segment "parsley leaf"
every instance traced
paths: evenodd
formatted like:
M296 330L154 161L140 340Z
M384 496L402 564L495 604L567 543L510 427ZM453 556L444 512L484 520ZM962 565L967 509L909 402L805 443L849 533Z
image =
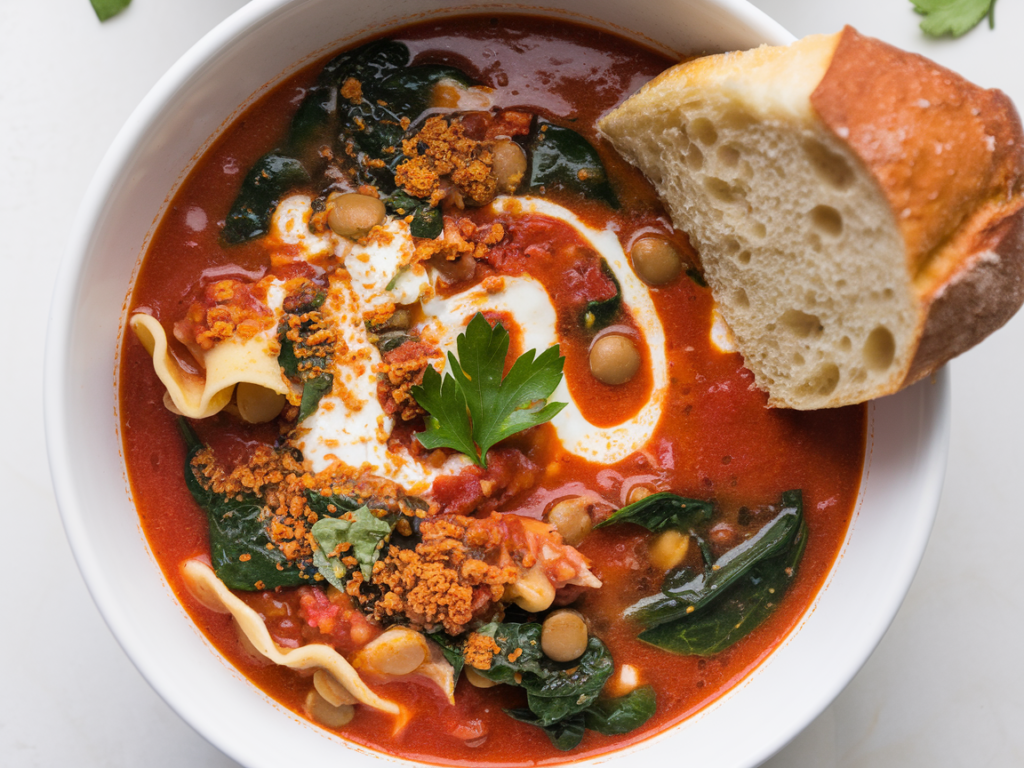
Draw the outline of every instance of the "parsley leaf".
M448 353L448 370L443 377L430 366L426 369L422 385L411 388L411 394L428 413L425 430L415 436L425 448L449 447L466 454L478 465L487 468L486 453L496 443L514 434L549 421L565 407L566 403L545 403L561 380L564 362L557 344L536 356L536 350L529 350L518 358L506 376L501 377L509 345L509 334L499 322L493 329L481 313L477 313L457 340L458 358Z
M953 37L959 37L975 27L988 14L990 28L994 28L994 10L995 0L911 0L917 13L925 16L919 27L930 36L939 37L947 34Z
M91 0L91 4L97 16L101 22L106 20L116 15L125 9L129 4L131 0Z

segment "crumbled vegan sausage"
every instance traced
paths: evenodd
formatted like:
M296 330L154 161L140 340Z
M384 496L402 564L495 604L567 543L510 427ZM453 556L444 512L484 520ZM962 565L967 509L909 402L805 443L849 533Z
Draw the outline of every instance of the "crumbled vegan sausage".
M443 181L447 181L457 189L462 199L473 205L484 205L493 199L497 190L497 181L493 171L493 155L488 144L469 138L460 122L435 116L428 119L421 130L411 138L403 140L403 153L408 159L396 168L395 183L413 197L429 200L434 207L448 194Z

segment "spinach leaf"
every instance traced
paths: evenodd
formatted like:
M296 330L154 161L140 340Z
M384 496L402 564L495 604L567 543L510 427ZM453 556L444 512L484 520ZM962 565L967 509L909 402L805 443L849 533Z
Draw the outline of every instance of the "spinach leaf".
M696 576L688 568L678 569L667 574L661 591L668 596L682 601L698 609L741 577L760 560L776 556L786 549L792 541L802 520L799 504L787 504L784 496L784 507L773 520L760 529L755 535L731 549L716 561L712 569Z
M461 71L453 67L437 65L423 65L406 68L388 77L379 84L374 86L375 94L380 100L385 102L386 108L393 115L417 118L429 107L434 86L443 80L452 81L466 89L475 83Z
M628 522L640 525L656 534L670 528L681 530L688 530L697 524L707 522L713 514L714 507L711 502L686 498L667 492L663 492L650 495L638 501L621 508L606 519L593 527L598 528L621 522Z
M614 669L611 656L603 642L595 637L590 637L586 651L579 659L568 663L555 663L543 656L540 663L542 671L538 674L524 674L521 685L526 689L529 709L537 716L540 725L547 726L582 712L595 702L602 688Z
M296 332L292 333L290 319L286 316L278 326L278 338L281 347L277 361L286 375L303 383L303 389L297 420L301 422L317 410L320 400L333 389L333 374L326 372L332 358L333 348L329 341L310 342L322 328L323 317L315 308L323 304L322 294L318 294L313 302L289 314L300 317Z
M271 589L278 586L297 586L308 582L299 569L293 566L278 548L266 549L271 542L264 525L265 517L262 502L258 497L248 494L232 497L203 488L190 462L204 447L184 418L178 418L178 425L187 447L184 471L186 485L196 503L206 512L209 523L209 535L212 565L217 576L231 589L250 591L258 589Z
M329 373L324 373L306 380L303 385L303 391L297 418L297 422L301 422L311 415L316 412L320 401L324 396L330 393L333 387L333 375Z
M339 100L340 138L342 145L350 145L356 152L356 171L361 183L373 184L386 193L395 190L394 176L396 168L404 159L400 144L406 135L403 117L415 124L429 106L434 85L446 78L466 87L472 83L464 73L451 67L432 65L404 68L409 59L409 51L403 44L390 41L382 41L367 46L360 59L345 71L342 79L355 78L361 85L361 97L356 104L344 99ZM437 219L409 206L405 206L414 215L413 234L419 237L436 237L440 232L440 214Z
M269 229L271 217L282 196L289 190L310 180L309 174L301 163L296 159L277 152L270 152L259 159L248 172L228 215L221 233L222 240L228 244L239 244L266 234Z
M321 83L315 85L308 90L293 118L285 145L288 154L300 160L305 168L314 168L319 164L318 157L320 147L330 144L333 140L337 124L337 111L338 89L332 84Z
M600 330L611 324L616 318L622 306L621 285L605 259L601 258L601 269L603 273L614 285L616 291L614 296L604 300L588 302L583 312L580 323L586 330Z
M401 190L397 190L384 199L387 210L394 215L404 216L413 215L410 225L410 232L414 237L429 238L437 238L443 232L443 218L440 210L430 206L429 201L415 198Z
M543 655L540 645L541 625L536 623L501 623L493 622L475 631L494 639L500 650L492 657L490 669L476 671L491 681L522 687L527 691L527 709L506 710L510 717L543 729L558 749L567 750L575 748L583 737L585 718L593 718L594 729L609 733L624 733L641 724L654 712L653 690L605 703L597 698L615 668L609 650L599 638L590 637L586 651L579 659L566 663L555 662ZM436 633L428 636L440 645L457 672L462 669L464 641Z
M702 572L686 567L675 569L666 575L661 594L645 597L625 609L623 616L646 627L650 627L692 615L719 599L757 563L778 556L791 546L803 522L801 495L799 491L786 491L782 497L782 508L771 521L761 528L756 535L733 548L713 563L709 551L703 546L705 564Z
M788 588L805 549L808 534L806 524L801 520L797 533L788 550L776 557L760 561L711 608L642 632L639 639L674 653L703 656L713 655L727 648L754 630L772 614Z
M568 128L560 126L538 117L528 147L530 162L527 185L531 191L541 194L557 191L579 194L586 198L600 200L614 208L618 208L618 201L608 179L606 171L594 147L578 133Z
M311 531L318 545L312 561L326 580L340 589L344 589L343 582L348 570L341 562L343 556L354 556L365 580L370 579L373 564L378 558L381 545L391 533L392 524L377 517L364 505L337 518L323 517L312 526ZM331 556L339 547L345 544L349 545L341 556Z
M586 728L607 735L616 735L628 733L644 724L656 712L656 698L652 686L642 686L621 697L613 699L599 699L584 712Z
M542 674L541 660L542 654L540 642L541 632L541 625L536 623L522 624L492 622L476 630L476 633L493 638L500 649L499 653L492 658L490 670L476 670L484 677L495 682L514 685L519 685L515 678L517 673L524 676Z
M555 747L562 751L570 751L579 745L583 737L585 729L585 720L583 714L577 714L546 726L541 721L530 709L505 709L506 714L519 721L542 728Z

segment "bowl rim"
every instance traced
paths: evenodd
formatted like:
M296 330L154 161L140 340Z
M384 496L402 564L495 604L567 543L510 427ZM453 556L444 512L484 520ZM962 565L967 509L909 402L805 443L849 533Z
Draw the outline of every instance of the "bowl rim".
M54 285L49 317L44 364L44 425L51 478L68 541L89 592L118 643L157 694L200 735L230 757L246 765L260 765L256 752L231 742L207 722L197 722L186 703L168 692L150 654L132 629L132 618L106 589L103 567L86 536L87 510L75 493L71 470L74 458L69 451L65 389L68 379L68 362L65 352L70 339L85 268L96 237L97 224L105 204L145 136L148 127L158 118L168 99L216 57L221 48L290 5L299 4L304 0L252 0L198 40L154 85L121 128L95 172L73 224ZM869 633L876 638L858 653L845 656L846 663L835 671L834 682L806 704L803 715L792 719L792 727L778 732L751 753L752 765L759 765L782 748L834 700L866 661L893 620L921 560L937 512L949 442L951 402L949 371L944 368L934 379L932 440L926 445L924 461L933 480L926 488L917 510L916 539L904 542L908 555L890 575L891 591L880 597L884 608L878 611ZM745 0L704 0L761 32L767 42L784 43L794 39L783 28ZM600 762L671 736L679 729L678 725L638 744L591 759ZM732 692L747 684L771 660L771 656L740 683L690 720L700 717L729 698ZM797 634L832 579L831 571L809 610L782 645L787 644ZM870 456L866 456L864 476L851 531L859 515ZM462 12L498 7L516 10L507 4L489 4ZM869 405L869 424L874 418L876 403ZM446 6L437 6L436 12L441 14Z

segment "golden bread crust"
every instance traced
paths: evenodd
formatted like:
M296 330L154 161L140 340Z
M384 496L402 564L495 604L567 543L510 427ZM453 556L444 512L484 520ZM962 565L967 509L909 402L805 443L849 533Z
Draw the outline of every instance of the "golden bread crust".
M1000 91L983 89L927 59L865 36L848 26L843 30L828 70L811 96L811 104L825 125L854 151L877 180L892 209L905 242L910 274L915 276L925 271L932 257L953 232L987 201L1006 200L1020 194L1024 167L1024 141L1020 121L1009 99Z
M1005 323L1024 302L1024 132L1012 102L1002 91L983 89L927 59L865 36L848 26L842 32L829 68L811 96L811 104L825 125L861 159L888 200L905 243L908 270L921 306L920 334L917 350L901 387L913 383L977 343Z

